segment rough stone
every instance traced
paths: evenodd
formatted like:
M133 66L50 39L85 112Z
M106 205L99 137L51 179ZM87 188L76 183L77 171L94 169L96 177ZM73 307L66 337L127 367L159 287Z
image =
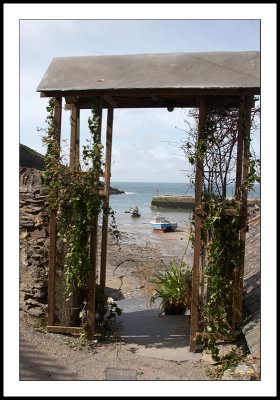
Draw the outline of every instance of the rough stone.
M257 374L255 370L250 366L246 364L239 364L238 366L233 369L229 369L225 371L223 375L222 380L236 380L243 381L252 380L256 380L257 378Z
M228 355L232 352L237 350L237 346L234 344L222 343L217 346L219 350L219 357L223 358L224 357Z
M47 293L46 277L47 273L48 248L49 244L47 213L45 205L45 196L42 196L43 179L42 172L26 168L20 169L20 308L34 316L39 316L45 312Z
M45 229L38 229L30 233L30 236L33 238L37 238L35 239L41 238L45 238L47 235L47 233Z

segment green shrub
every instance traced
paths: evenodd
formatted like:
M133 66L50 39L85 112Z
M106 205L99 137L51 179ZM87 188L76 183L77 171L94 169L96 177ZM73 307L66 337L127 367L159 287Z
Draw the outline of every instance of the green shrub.
M188 265L181 261L172 260L162 273L157 273L151 281L155 286L154 292L150 300L151 304L154 303L157 298L161 299L160 309L167 315L185 314L186 309L190 307L189 298L190 300L191 280L192 272Z

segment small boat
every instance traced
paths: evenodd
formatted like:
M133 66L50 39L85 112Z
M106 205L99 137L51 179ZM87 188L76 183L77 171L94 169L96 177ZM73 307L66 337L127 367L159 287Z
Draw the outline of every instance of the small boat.
M171 223L166 217L162 216L158 213L155 217L153 221L150 222L151 227L155 230L157 230L165 232L171 232L177 229L177 223Z
M137 206L133 206L130 210L130 213L132 217L140 217L141 215L139 212L139 210Z

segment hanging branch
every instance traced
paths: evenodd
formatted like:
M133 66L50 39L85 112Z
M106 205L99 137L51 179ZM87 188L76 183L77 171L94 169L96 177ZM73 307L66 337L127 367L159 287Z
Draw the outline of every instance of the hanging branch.
M240 267L240 249L239 232L241 219L238 206L234 200L227 200L227 186L234 181L233 177L236 161L236 147L238 135L238 128L239 114L237 109L225 109L220 107L207 110L202 137L198 143L198 118L197 111L193 111L189 114L196 119L196 129L189 129L188 141L184 142L181 147L186 155L192 168L189 175L193 181L194 169L198 159L203 159L203 205L201 239L201 247L204 287L203 300L199 310L200 330L205 334L207 347L211 350L213 359L219 360L217 342L220 337L231 338L235 330L232 308L236 292L233 284L235 275ZM245 184L247 189L251 189L255 181L259 181L258 170L259 160L254 159L250 152L249 173ZM225 209L231 208L232 215L226 215Z

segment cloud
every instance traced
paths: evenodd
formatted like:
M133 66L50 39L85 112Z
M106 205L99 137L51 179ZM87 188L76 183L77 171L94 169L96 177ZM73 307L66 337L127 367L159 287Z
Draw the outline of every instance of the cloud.
M45 127L45 120L47 99L40 98L36 90L53 57L60 56L147 53L199 51L223 49L226 42L229 50L247 45L240 37L241 33L247 32L246 38L255 38L255 47L259 46L259 39L255 34L259 28L259 23L250 24L246 21L190 20L151 20L123 19L119 20L93 19L63 19L52 20L48 19L22 19L20 23L20 141L40 152L44 152L40 136L37 131L37 127ZM124 177L130 173L139 175L143 170L143 177L162 177L161 170L166 175L175 177L175 170L180 171L183 164L182 157L175 145L185 139L185 133L176 127L184 128L184 112L180 109L176 109L171 113L164 109L123 109L114 111L113 144L114 171ZM87 122L89 110L81 110L81 145L89 136ZM70 133L69 113L62 112L62 138L69 143ZM103 120L103 142L105 142L106 118ZM238 35L234 27L238 27ZM168 143L174 143L173 147Z

